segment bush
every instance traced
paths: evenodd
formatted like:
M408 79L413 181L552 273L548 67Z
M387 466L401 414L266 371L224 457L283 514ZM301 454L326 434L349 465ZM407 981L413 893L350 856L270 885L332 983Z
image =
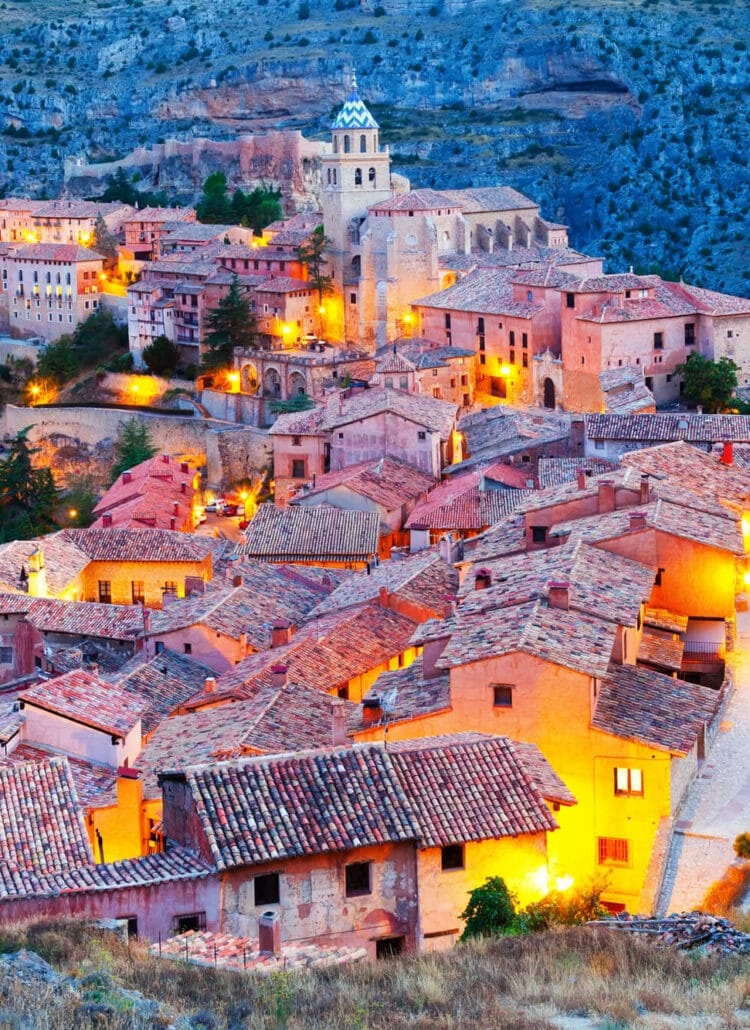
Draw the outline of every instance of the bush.
M150 371L158 375L166 373L173 373L177 366L180 359L180 352L178 347L163 334L154 339L153 343L146 347L142 353L143 360Z
M495 936L509 931L515 922L517 898L508 888L502 877L491 877L481 886L470 892L470 899L460 918L466 921L465 928L460 940L466 940L477 937Z
M734 850L738 857L744 859L750 859L750 833L744 832L736 837L734 844Z

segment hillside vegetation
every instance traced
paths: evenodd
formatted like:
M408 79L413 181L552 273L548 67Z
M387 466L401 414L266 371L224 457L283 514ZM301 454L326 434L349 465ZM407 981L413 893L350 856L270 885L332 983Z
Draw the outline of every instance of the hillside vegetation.
M529 0L501 4L494 0L378 1L336 0L219 0L209 5L180 0L135 0L124 7L113 1L3 0L0 24L0 132L6 132L0 152L0 186L7 191L57 192L65 156L105 160L168 137L225 137L289 125L322 138L343 93L343 70L356 65L361 90L382 123L382 141L392 143L395 166L419 185L451 186L508 183L540 200L548 217L569 222L576 245L610 258L610 269L636 265L737 292L750 289L750 269L744 256L750 209L750 107L750 20L747 0L574 0L569 4Z
M0 963L0 1025L45 1028L74 1027L126 1028L164 1026L210 1030L253 1028L421 1028L496 1028L530 1030L643 1027L716 1028L750 1025L748 959L699 957L652 948L623 934L579 927L531 936L473 942L446 953L298 973L286 972L267 976L230 973L149 958L144 948L82 923L39 923L2 929ZM24 947L51 964L56 974L32 960L9 959L8 954Z

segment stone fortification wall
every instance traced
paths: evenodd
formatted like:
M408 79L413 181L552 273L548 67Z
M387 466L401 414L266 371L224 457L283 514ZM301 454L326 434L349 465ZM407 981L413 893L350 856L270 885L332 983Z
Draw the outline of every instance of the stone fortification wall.
M223 490L233 483L245 478L253 478L253 474L271 464L272 458L272 449L271 438L262 430L247 426L227 426L210 430L206 436L206 459L207 471L206 476L208 485L216 489Z
M324 143L306 140L299 131L285 130L259 135L242 135L233 140L217 141L204 138L183 141L171 139L149 148L139 147L120 160L90 165L79 158L66 159L64 171L65 190L69 195L86 196L95 193L121 168L129 173L139 171L144 188L167 188L168 192L197 196L207 175L219 170L226 174L230 191L238 187L246 190L263 186L281 189L288 212L318 209L321 183L320 158Z

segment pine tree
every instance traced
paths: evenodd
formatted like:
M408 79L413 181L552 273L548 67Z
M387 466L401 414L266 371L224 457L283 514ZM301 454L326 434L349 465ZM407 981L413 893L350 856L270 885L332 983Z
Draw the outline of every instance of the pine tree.
M116 446L117 461L112 471L112 483L124 471L132 468L155 455L156 449L152 442L147 425L134 416L122 425L120 429Z
M0 540L25 539L50 530L54 525L54 513L57 501L57 492L51 470L47 468L34 468L32 458L36 451L29 443L27 434L31 426L18 433L12 444L6 461L0 465Z
M309 284L317 291L321 330L322 332L322 312L324 296L332 291L333 283L333 276L325 271L328 262L325 252L331 241L324 233L323 227L319 226L298 249L298 259L306 267Z
M93 249L105 258L105 267L110 268L116 266L118 255L117 246L117 242L108 229L101 213L99 213L95 221L93 239Z
M207 369L214 369L231 364L233 347L253 347L255 343L255 321L252 315L249 302L244 293L238 277L234 274L228 291L215 308L208 311L207 322L210 329L205 340L207 348L203 361L204 365Z
M230 224L234 222L234 214L231 202L227 194L227 182L225 172L217 171L207 177L202 188L203 196L196 206L196 217L199 222L209 224Z

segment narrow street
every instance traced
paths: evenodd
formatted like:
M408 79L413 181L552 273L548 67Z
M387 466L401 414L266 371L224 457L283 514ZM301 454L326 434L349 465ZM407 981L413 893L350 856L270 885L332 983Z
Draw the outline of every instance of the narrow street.
M735 858L733 843L738 834L750 830L750 763L747 756L750 743L750 612L738 612L735 648L735 677L734 690L713 745L702 768L687 793L677 817L659 907L660 913L686 910L698 907L712 884L719 880Z

